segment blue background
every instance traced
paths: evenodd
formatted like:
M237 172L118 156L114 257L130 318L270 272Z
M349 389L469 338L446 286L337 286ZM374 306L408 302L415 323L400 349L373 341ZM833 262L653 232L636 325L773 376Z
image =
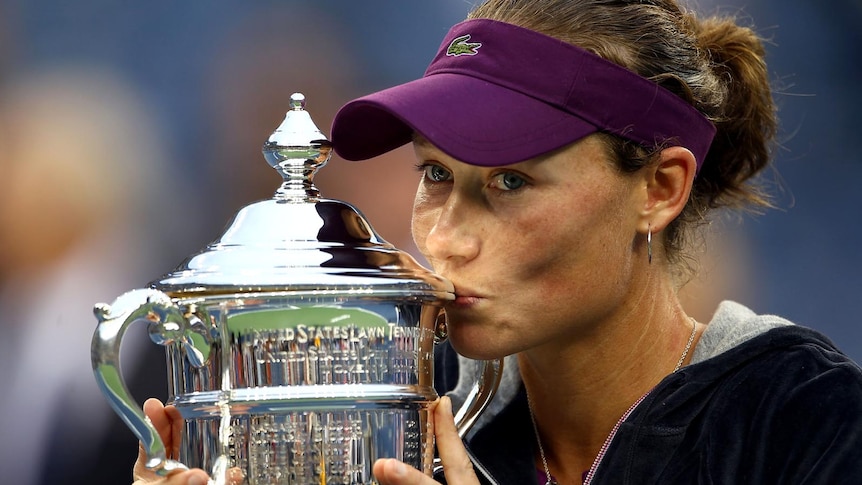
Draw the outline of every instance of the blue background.
M218 235L234 211L253 200L269 197L280 181L260 156L260 146L281 120L291 92L302 91L309 97L309 110L325 133L336 108L353 97L420 76L449 26L464 18L472 3L459 0L408 3L377 0L126 2L95 0L71 2L7 0L0 4L0 100L14 99L20 92L46 86L45 99L52 99L54 86L81 86L90 104L116 107L116 120L135 120L128 139L117 137L103 141L111 153L109 164L119 171L142 170L142 178L121 182L121 192L135 193L134 209L120 217L149 251L129 256L140 260L121 287L93 290L103 302L158 277ZM706 247L707 257L692 294L703 303L691 303L694 315L706 320L716 301L726 297L741 301L760 313L775 313L824 332L857 361L862 361L862 330L858 308L862 295L862 218L859 213L861 169L858 116L862 109L862 1L752 0L748 2L699 2L702 11L734 14L769 40L767 62L775 84L782 125L774 172L766 174L778 207L759 216L722 219ZM40 472L20 475L22 484L59 479L64 483L124 483L135 454L135 439L102 407L80 415L61 412L62 418L10 415L13 401L27 400L26 396L6 396L0 404L5 439L27 433L27 419L59 419L42 438L40 453L14 456L14 446L0 453L0 474L29 466ZM407 218L417 175L401 150L382 160L353 165L334 158L316 180L324 195L351 201L363 210L383 237L412 252ZM94 302L88 294L79 305L58 304L57 324L90 337L95 322L88 311ZM139 396L163 394L163 364L151 349L142 351L153 367L129 371L140 377ZM7 297L0 313L0 330L12 336L26 324L17 298ZM51 349L51 360L83 363L78 372L89 375L85 346ZM91 275L81 278L81 287L98 284L100 272L127 271L121 266L101 267L97 258ZM20 277L8 269L0 275L0 292L12 293ZM79 196L118 179L90 177L79 189ZM111 92L86 92L86 85L108 79ZM90 435L87 420L110 420L110 426ZM67 123L85 122L89 110L82 108ZM0 116L7 127L16 125L14 113ZM0 158L0 174L6 171L14 159ZM7 352L5 364L14 368L14 353ZM135 146L135 130L148 141ZM92 393L93 389L79 388L67 392ZM52 144L51 132L39 139Z

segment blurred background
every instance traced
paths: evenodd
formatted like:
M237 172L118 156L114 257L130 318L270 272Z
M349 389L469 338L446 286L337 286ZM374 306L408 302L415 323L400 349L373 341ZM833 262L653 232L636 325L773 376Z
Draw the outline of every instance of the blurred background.
M377 0L151 2L1 0L0 9L0 351L0 482L18 484L128 484L137 441L107 406L92 377L88 348L95 324L91 307L160 277L216 237L238 208L271 195L281 180L264 161L259 148L282 120L291 92L304 92L313 118L325 133L338 106L354 97L420 76L448 28L465 17L474 0L440 0L408 3ZM686 290L687 307L699 319L708 320L718 301L731 297L762 313L775 313L824 332L857 361L862 361L862 326L856 305L862 295L862 230L858 186L862 173L855 122L862 111L862 0L807 1L803 0L698 1L698 11L734 14L769 39L769 63L783 124L774 172L765 175L779 207L757 217L725 218L713 225L700 275ZM416 254L409 233L409 214L417 177L409 147L359 165L334 158L315 179L324 196L346 200L360 208L385 240ZM133 327L123 349L124 372L136 397L165 397L164 352Z

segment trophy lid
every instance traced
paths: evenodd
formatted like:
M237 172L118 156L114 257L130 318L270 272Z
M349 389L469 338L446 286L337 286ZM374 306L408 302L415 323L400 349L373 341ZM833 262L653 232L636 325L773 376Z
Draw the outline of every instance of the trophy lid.
M298 92L290 97L290 108L281 124L263 145L263 154L268 163L282 175L283 181L271 199L255 202L241 209L222 235L200 252L188 258L179 267L150 285L175 297L184 297L269 292L294 292L318 294L368 293L383 297L413 297L421 299L453 299L454 288L450 282L424 268L410 255L397 249L378 235L358 209L345 202L322 198L313 182L314 173L330 159L332 145L314 123L305 108L305 97Z

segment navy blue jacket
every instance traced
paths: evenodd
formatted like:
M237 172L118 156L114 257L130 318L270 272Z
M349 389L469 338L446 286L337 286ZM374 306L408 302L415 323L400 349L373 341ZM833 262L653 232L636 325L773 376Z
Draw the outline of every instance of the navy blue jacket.
M592 485L659 484L862 484L862 370L822 335L799 325L772 329L714 357L682 369L661 381L621 426L593 480ZM536 484L535 439L530 422L525 394L522 388L504 409L468 439L466 443L479 476L487 484L516 485ZM440 391L451 389L458 375L450 369L457 366L452 349L443 347L438 358Z

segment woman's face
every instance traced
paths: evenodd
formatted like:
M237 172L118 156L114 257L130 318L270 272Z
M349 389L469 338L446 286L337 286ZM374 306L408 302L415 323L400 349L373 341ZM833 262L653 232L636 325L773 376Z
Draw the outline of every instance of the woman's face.
M622 174L612 164L601 141L593 135L553 153L504 167L477 167L454 160L422 138L413 143L423 176L414 203L412 231L417 245L436 271L453 282L457 299L447 307L450 325L450 338L455 349L468 357L485 359L496 358L546 344L560 345L588 334L616 312L626 311L626 302L632 299L638 199L637 177Z

